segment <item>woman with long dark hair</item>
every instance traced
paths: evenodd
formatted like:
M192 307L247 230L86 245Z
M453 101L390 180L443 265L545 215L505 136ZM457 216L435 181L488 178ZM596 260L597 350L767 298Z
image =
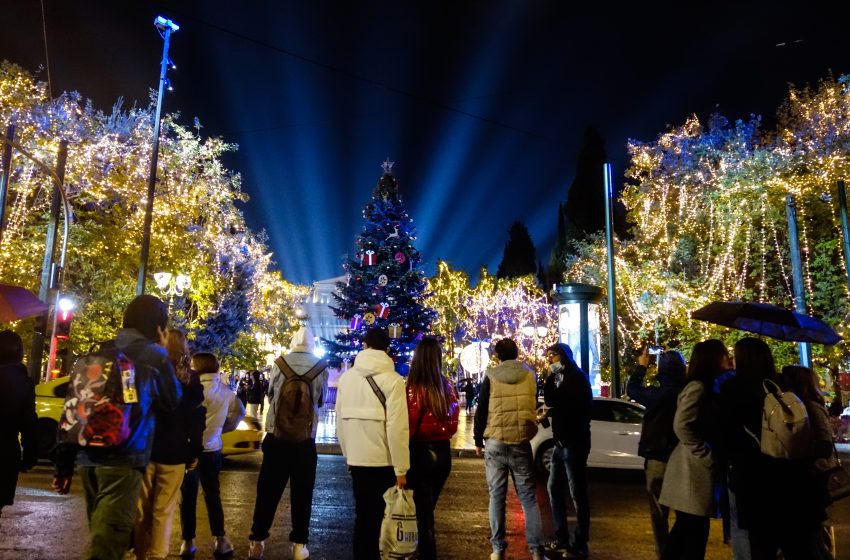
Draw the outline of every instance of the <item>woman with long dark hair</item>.
M407 474L407 486L414 491L419 537L418 553L421 560L433 560L437 559L434 521L434 508L451 469L450 439L457 430L459 410L456 392L441 372L442 356L439 340L425 336L415 349L407 381L407 396L410 436L410 469Z
M671 559L696 560L704 558L710 525L710 518L717 516L716 486L718 462L713 451L713 441L717 430L714 425L717 421L711 413L711 396L715 379L729 368L729 352L720 340L711 339L699 343L694 347L687 371L686 384L679 394L674 422L674 431L679 440L668 461L659 502L675 510L676 520L670 532L661 556L662 560Z

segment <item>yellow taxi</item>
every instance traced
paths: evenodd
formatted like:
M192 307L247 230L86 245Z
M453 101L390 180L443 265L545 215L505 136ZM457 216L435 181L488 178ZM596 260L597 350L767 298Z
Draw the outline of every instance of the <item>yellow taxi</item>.
M55 443L59 419L61 415L69 383L69 377L65 376L35 385L36 405L36 411L38 416L39 436L39 449L41 457L46 457ZM260 421L252 417L246 416L239 424L235 430L222 435L223 448L221 453L226 456L253 452L259 449L264 435Z

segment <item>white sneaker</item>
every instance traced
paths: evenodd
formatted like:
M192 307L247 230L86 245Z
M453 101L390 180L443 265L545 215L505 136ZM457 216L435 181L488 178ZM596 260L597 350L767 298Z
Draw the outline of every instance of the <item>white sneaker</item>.
M490 560L505 560L505 551L501 551L497 552L492 552L490 556Z
M229 539L225 536L219 536L215 538L215 543L214 556L225 556L233 554L233 547Z
M294 560L307 560L310 554L306 544L295 543L292 547L292 554Z
M189 540L183 540L181 544L179 555L182 558L189 558L193 557L196 553L196 548L194 544L194 538Z
M264 541L250 541L248 560L264 560Z

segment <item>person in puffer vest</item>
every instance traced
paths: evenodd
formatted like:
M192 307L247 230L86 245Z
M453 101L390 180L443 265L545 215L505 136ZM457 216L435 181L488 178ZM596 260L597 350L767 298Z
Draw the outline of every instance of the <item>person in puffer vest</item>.
M484 454L485 468L490 497L489 510L492 549L491 560L504 560L507 547L505 536L505 503L509 473L514 480L515 488L524 512L527 544L534 560L543 560L543 546L542 523L536 499L532 452L530 442L537 431L536 412L537 396L537 385L534 373L518 360L518 347L512 339L502 339L495 344L495 352L500 364L489 369L480 387L474 425L474 438L478 455Z

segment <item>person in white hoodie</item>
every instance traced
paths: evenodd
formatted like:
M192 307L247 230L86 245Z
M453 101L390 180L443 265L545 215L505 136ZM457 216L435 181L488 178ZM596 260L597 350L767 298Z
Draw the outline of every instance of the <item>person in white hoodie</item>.
M268 537L281 498L290 478L291 510L291 531L288 538L292 543L292 556L294 560L304 560L310 557L307 546L317 463L317 452L315 442L318 424L318 409L323 406L328 377L326 362L313 355L314 338L310 329L304 325L293 336L290 353L277 359L271 369L269 389L269 408L265 423L266 435L262 444L263 459L257 483L257 491L250 537L249 560L262 560L264 556L264 542ZM296 402L288 401L291 391L283 391L288 378L290 385L310 380L308 390L312 411L305 406L306 422L287 416L286 412L278 413L282 404L291 410ZM294 435L297 425L302 426L302 435ZM288 400L281 403L282 397Z
M193 355L191 361L191 369L198 373L204 389L204 398L203 405L206 409L206 422L203 438L204 449L199 460L197 468L190 470L185 476L181 489L182 498L180 508L183 540L180 551L180 557L194 557L196 550L194 542L196 534L196 507L199 483L203 489L211 533L215 540L214 556L228 556L233 554L233 547L225 535L223 510L220 497L219 476L222 460L222 433L234 430L245 415L245 407L225 382L221 379L218 360L213 353L200 352Z
M365 335L363 341L364 349L355 357L354 366L339 378L336 407L337 423L337 436L351 476L355 503L355 522L353 538L353 557L359 560L380 560L379 537L385 504L383 498L384 492L395 484L404 488L409 467L409 430L405 383L401 376L395 372L392 359L386 353L390 340L384 329L370 329Z

